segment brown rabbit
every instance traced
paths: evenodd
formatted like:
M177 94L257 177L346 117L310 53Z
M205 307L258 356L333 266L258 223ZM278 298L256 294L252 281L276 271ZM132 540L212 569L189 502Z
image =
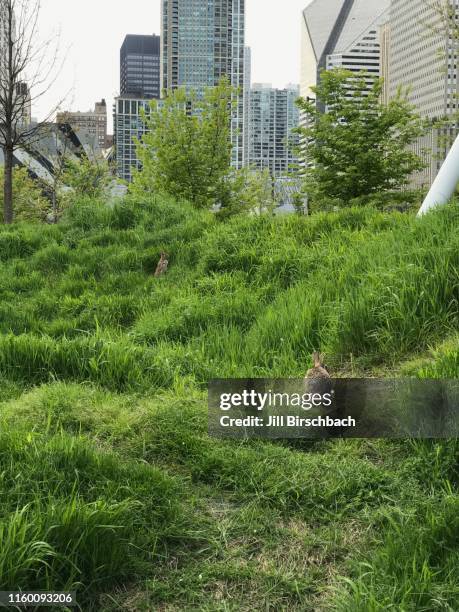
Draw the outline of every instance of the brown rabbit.
M326 367L323 363L319 352L313 352L313 359L314 367L308 370L306 375L306 379L330 379L330 375Z
M167 253L163 252L161 252L161 256L154 275L155 277L159 277L166 273L166 272L168 268L168 257Z
M333 393L333 382L327 369L322 360L319 352L313 352L313 368L309 369L304 380L304 386L306 393L323 395ZM321 408L322 417L330 413L329 409Z

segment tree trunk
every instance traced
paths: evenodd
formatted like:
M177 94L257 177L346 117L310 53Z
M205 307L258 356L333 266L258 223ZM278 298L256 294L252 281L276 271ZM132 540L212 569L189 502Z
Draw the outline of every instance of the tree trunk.
M8 148L4 148L4 206L3 218L5 224L11 224L13 221L13 193L12 189L13 185L13 179L12 175L13 171L13 151Z
M57 190L56 184L54 184L53 189L52 195L52 199L53 223L57 223L57 203L56 188Z

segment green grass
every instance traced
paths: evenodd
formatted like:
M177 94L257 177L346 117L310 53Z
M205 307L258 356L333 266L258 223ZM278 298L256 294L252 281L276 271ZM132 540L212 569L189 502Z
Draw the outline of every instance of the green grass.
M459 374L459 237L457 204L422 219L359 208L310 218L239 218L220 225L210 213L193 211L188 205L160 199L147 202L128 201L110 210L101 203L80 202L58 226L17 225L0 229L0 588L9 589L77 590L82 610L284 610L313 611L458 610L458 526L459 446L456 441L410 441L234 442L213 440L207 436L206 382L213 377L303 376L313 350L320 348L338 374L456 378ZM163 279L152 277L161 249L170 253L170 269Z
M185 516L180 498L180 481L151 466L125 461L121 464L117 455L99 450L77 434L69 436L64 433L46 435L20 430L1 434L0 441L0 457L2 500L0 516L0 536L2 543L0 555L0 587L6 590L15 585L21 588L55 590L79 590L84 601L105 587L143 572L147 564L158 562L169 544L181 537L183 546L193 541L191 526Z

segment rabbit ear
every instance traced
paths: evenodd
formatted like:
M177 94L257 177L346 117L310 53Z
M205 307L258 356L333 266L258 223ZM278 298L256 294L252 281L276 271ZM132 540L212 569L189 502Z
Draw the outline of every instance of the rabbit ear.
M314 366L317 367L321 365L321 362L320 353L316 351L316 352L313 353L313 358Z

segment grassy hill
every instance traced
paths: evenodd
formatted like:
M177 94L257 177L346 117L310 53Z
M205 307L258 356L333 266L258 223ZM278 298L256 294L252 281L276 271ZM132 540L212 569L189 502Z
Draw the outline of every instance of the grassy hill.
M0 229L0 589L76 590L83 610L333 610L365 612L389 610L457 610L459 606L459 444L455 441L343 441L263 443L215 441L207 437L206 381L211 377L302 376L310 364L311 351L320 346L336 375L459 377L459 207L454 205L422 219L361 209L305 218L243 218L220 224L209 214L166 200L128 203L109 209L100 203L82 202L57 226L19 225ZM162 279L152 277L162 249L170 254L170 272Z

